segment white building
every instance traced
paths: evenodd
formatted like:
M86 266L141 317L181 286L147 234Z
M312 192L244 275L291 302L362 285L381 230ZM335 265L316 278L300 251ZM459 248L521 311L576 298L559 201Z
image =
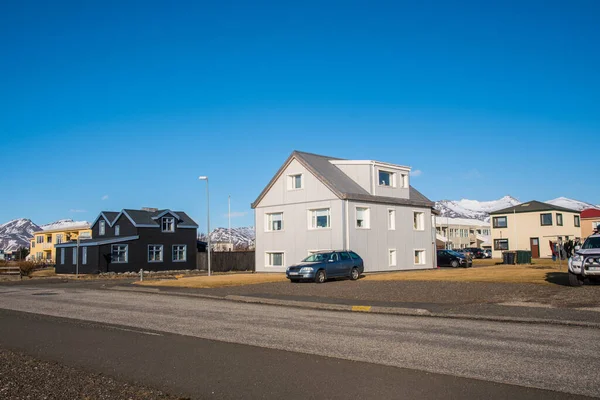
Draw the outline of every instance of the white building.
M436 217L436 231L438 235L438 247L452 249L458 249L470 247L491 247L491 223L474 219L442 217ZM447 240L440 240L440 237L445 239Z
M435 253L435 231L433 227L433 203L410 185L410 167L374 161L346 160L294 151L252 205L255 210L256 242L256 271L269 272L284 272L286 266L299 262L312 252L323 250L353 250L363 258L366 272L432 268L436 266Z

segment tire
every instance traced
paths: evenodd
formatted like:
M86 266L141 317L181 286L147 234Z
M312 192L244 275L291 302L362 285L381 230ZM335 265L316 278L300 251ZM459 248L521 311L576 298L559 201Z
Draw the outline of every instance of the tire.
M326 274L324 270L318 270L315 276L315 282L318 283L324 283L326 280Z
M569 282L570 286L577 287L582 286L584 282L583 278L579 275L575 274L570 271L569 272L568 274L569 278Z
M453 268L457 268L459 266L459 262L457 260L453 260L451 263L451 267Z
M350 275L350 279L353 280L358 280L360 275L359 269L355 267L351 269Z

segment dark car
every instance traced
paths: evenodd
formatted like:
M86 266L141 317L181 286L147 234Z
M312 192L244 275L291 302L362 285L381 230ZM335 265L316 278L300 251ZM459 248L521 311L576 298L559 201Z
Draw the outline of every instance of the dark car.
M286 269L286 277L292 282L298 282L302 280L312 280L318 283L324 283L328 278L346 277L356 281L364 271L364 266L362 258L353 251L324 251L314 253L304 259L301 263L290 266Z
M437 265L441 267L451 267L456 268L460 266L467 268L472 266L472 262L470 258L463 254L452 250L437 250Z
M470 253L473 257L473 258L480 259L484 258L485 256L484 250L480 248L473 247L469 247L464 249L465 251Z

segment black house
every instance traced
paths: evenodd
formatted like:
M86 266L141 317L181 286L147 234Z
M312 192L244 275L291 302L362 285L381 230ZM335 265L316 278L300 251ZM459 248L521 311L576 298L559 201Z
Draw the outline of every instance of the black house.
M79 273L122 272L136 272L142 269L150 271L196 269L197 245L196 241L198 225L185 213L180 211L149 209L136 210L124 209L120 212L103 211L91 225L92 237L88 239L80 239L80 242L67 242L56 245L56 273L75 273L78 263Z

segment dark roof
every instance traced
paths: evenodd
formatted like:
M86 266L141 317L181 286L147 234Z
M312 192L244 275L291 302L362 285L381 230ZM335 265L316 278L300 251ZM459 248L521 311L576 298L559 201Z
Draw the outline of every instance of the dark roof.
M102 211L102 213L108 220L110 222L114 221L114 220L119 213L120 212L108 211Z
M152 211L129 209L124 209L120 212L108 211L103 211L92 225L96 225L95 224L102 214L107 218L110 226L114 225L114 224L121 214L125 214L130 217L135 226L136 225L159 226L160 222L159 219L154 219L152 218L164 213L168 213L178 217L178 225L190 227L198 227L194 220L182 211L174 211L166 209L162 210Z
M278 171L251 206L255 208L264 196L272 186L291 161L295 159L314 175L337 196L341 199L379 203L394 205L406 205L433 208L434 203L414 188L410 186L408 199L372 195L347 175L339 168L329 161L342 159L302 152L294 151Z
M566 212L579 213L579 211L558 206L553 205L551 204L533 200L528 202L524 203L511 207L491 212L490 211L490 215L504 214L513 213L526 213L530 212L551 211L562 211Z

